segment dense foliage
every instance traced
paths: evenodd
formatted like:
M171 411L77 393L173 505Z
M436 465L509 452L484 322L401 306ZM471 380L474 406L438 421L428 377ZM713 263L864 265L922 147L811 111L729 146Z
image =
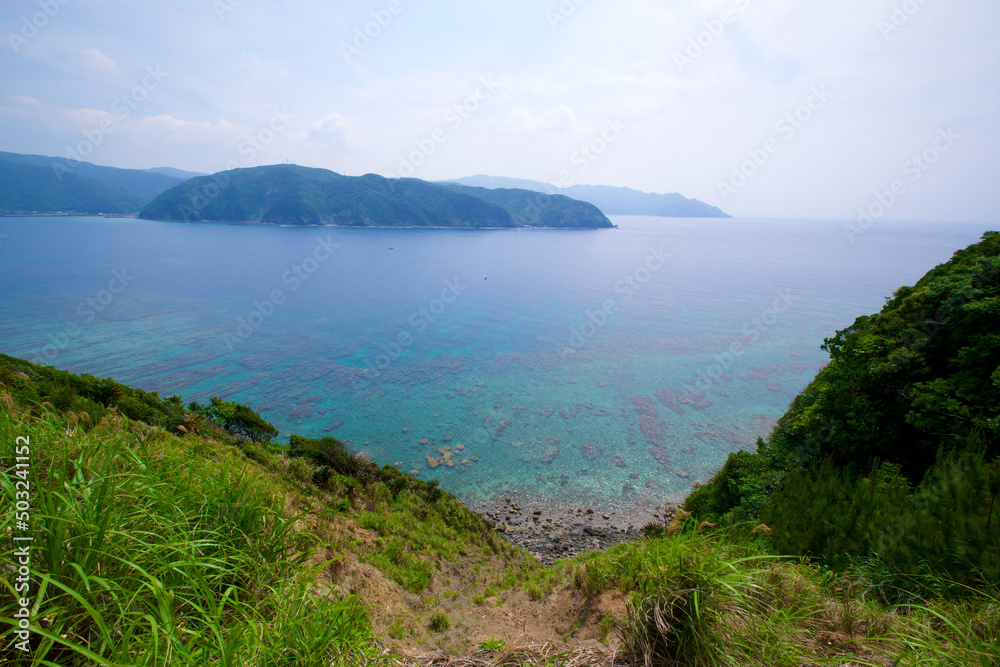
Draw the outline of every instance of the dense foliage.
M759 441L757 452L732 454L713 482L693 493L685 507L709 518L745 519L766 515L783 524L782 547L835 560L876 554L903 572L918 567L940 567L952 574L968 574L1000 582L1000 571L995 552L1000 522L974 520L971 514L990 515L996 495L1000 439L1000 232L987 232L980 242L956 253L952 259L929 272L914 287L901 287L878 314L861 318L823 343L832 360L792 403L767 442ZM910 526L890 549L881 537L882 528ZM981 541L973 537L978 530L988 531ZM950 515L951 523L930 518ZM926 522L922 525L910 521L918 516ZM947 483L950 493L936 492ZM913 531L927 532L918 540Z
M164 193L148 204L140 213L142 218L193 221L252 221L291 225L386 226L489 228L509 228L527 224L520 202L530 200L540 211L537 215L561 226L584 227L612 227L611 222L592 205L526 192L519 200L504 196L499 204L491 202L474 188L451 188L415 179L388 179L372 174L356 177L344 176L331 171L290 165L272 166L233 170L190 180Z
M46 405L64 413L74 413L75 419L96 425L110 408L134 420L157 426L173 427L184 422L187 414L180 397L174 396L162 400L156 392L147 392L118 383L111 379L85 374L76 374L34 364L24 360L0 354L0 381L13 396L28 405L34 405L36 414Z
M0 383L18 402L31 406L36 415L46 408L70 415L73 421L88 429L100 422L110 410L133 420L183 433L191 433L199 429L217 434L219 429L234 440L265 444L272 443L279 431L248 406L214 397L206 407L192 401L186 409L180 396L161 398L157 392L148 392L119 383L109 378L102 378L87 374L76 374L5 355L0 355Z
M959 585L1000 584L1000 462L988 463L977 451L943 455L919 485L913 487L893 464L882 464L864 476L852 476L844 469L827 464L817 471L793 471L762 518L773 527L773 546L779 553L810 554L823 559L828 565L842 569L858 558L881 565L889 575L900 574L921 586L923 581L914 575L931 575Z

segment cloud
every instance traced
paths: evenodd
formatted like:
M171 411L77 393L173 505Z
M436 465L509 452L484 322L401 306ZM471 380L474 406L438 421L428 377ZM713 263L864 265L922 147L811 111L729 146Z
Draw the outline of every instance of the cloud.
M32 97L12 94L6 96L5 101L10 104L4 105L0 105L0 115L38 120L37 115L46 110L46 106L37 99Z
M17 95L8 95L6 99L12 104L8 106L0 106L0 115L47 120L53 130L76 135L81 132L92 135L99 133L103 135L122 133L127 134L130 141L142 146L183 143L200 144L206 141L234 139L240 134L230 121L222 119L215 123L205 120L187 120L166 114L140 116L136 113L124 115L120 112L89 108L69 108L46 104L32 97Z
M448 129L447 150L437 151L419 175L443 177L490 171L547 180L564 168L583 141L590 141L609 119L619 118L631 128L580 180L695 195L743 215L848 215L894 177L901 164L941 127L952 126L967 138L920 186L927 217L949 217L959 202L978 202L980 219L997 219L986 197L1000 135L1000 43L994 38L1000 3L974 0L948 4L924 2L887 36L880 28L901 1L842 0L832 6L784 0L739 0L575 2L577 9L553 30L545 14L561 2L465 3L459 12L441 1L397 16L355 61L365 67L357 71L340 56L340 43L351 43L373 16L360 2L348 13L315 1L290 8L271 2L244 2L221 23L207 2L192 3L75 2L72 18L60 11L21 52L0 49L0 142L9 150L48 153L113 120L115 131L95 157L106 164L170 164L210 172L225 164L247 137L256 136L274 108L290 105L299 119L268 155L347 173L386 172L436 128ZM774 132L776 121L802 104L812 85L827 85L837 96L773 158L737 197L722 203L715 184ZM170 84L122 118L115 101L141 82L146 63L163 63L171 73ZM483 75L502 80L502 88L457 129L443 116L472 93ZM704 53L681 71L673 55L686 52L693 40ZM136 25L156 25L156 36L125 28ZM20 13L8 17L9 30L20 31ZM720 29L723 10L736 17Z
M210 121L188 121L166 114L155 116L146 116L136 123L134 132L141 134L145 139L164 140L173 142L182 141L204 141L216 138L229 124L222 120L218 127Z
M303 136L306 141L328 145L338 148L344 149L366 145L365 140L355 134L353 130L354 122L338 113L334 112L318 120L309 127Z
M511 110L507 115L506 125L509 130L518 133L563 133L571 131L579 125L579 120L571 107L564 105L548 109L537 116L533 115L529 110L521 108Z
M24 120L39 128L45 128L45 132L67 128L67 119L74 130L77 126L77 121L71 117L68 110L51 106L33 97L13 94L5 96L5 100L8 104L0 105L0 116ZM85 112L94 110L78 110Z
M97 126L102 122L109 122L113 125L117 125L118 117L108 111L88 108L79 108L77 109L63 109L59 110L71 123L81 129L89 129ZM57 109L54 106L49 108Z
M19 106L23 106L42 107L43 105L37 98L19 95L8 95L7 100L12 103Z
M87 48L82 53L83 58L82 62L88 69L109 72L117 72L119 68L116 62L109 57L103 54L95 48Z

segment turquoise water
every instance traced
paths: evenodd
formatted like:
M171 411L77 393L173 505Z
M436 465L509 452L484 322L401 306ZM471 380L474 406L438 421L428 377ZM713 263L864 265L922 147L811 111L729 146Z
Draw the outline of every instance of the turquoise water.
M0 219L0 274L4 287L0 351L66 369L108 376L142 388L201 402L214 395L250 404L288 435L336 436L381 463L396 463L474 503L512 491L565 503L590 502L609 507L676 501L719 467L727 455L763 437L827 358L819 348L825 336L880 308L886 297L981 236L983 226L881 223L850 242L838 221L703 220L614 217L621 229L590 231L511 230L489 231L282 228L269 226L40 217Z

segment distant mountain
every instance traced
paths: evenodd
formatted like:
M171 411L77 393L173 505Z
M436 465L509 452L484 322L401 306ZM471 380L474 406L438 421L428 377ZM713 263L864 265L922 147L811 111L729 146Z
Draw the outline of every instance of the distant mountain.
M596 205L605 214L662 216L667 217L703 217L726 218L731 217L720 209L695 199L689 199L677 193L665 194L648 193L624 187L584 185L576 185L562 190L534 180L479 175L453 180L447 182L469 186L494 189L499 188L517 188L553 194L559 194Z
M47 212L62 211L84 213L134 213L159 194L183 182L182 178L152 171L111 168L62 158L0 152L0 212L20 212L24 211Z
M575 227L606 228L614 226L597 206L562 195L549 195L526 189L492 189L447 183L441 185L453 191L469 195L496 205L508 212L519 226L548 227L552 228Z
M524 191L495 192L455 185L446 186L413 179L389 179L373 174L357 177L346 176L327 170L283 164L227 171L187 181L158 196L141 211L140 217L148 219L198 221L249 221L292 225L387 226L493 228L518 227L525 225L586 228L613 227L612 223L593 205L563 197L543 195Z
M186 171L169 167L159 167L147 169L144 171L164 174L173 177L186 180L188 179L208 175L202 172L196 172Z
M37 166L9 160L0 155L0 212L6 213L25 212L43 212L108 213L123 214L137 211L148 199L128 189L100 182L69 172L62 173L61 177L49 166Z

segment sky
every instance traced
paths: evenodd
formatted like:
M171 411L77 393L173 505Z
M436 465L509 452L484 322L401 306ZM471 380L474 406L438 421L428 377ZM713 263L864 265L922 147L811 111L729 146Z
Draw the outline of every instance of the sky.
M0 151L77 158L97 164L130 168L169 167L204 172L287 162L354 175L369 173L439 180L482 174L533 179L558 185L599 184L684 194L744 217L923 220L984 222L996 226L1000 139L1000 4L994 0L679 0L510 0L489 3L453 0L298 0L3 0L0 14Z

